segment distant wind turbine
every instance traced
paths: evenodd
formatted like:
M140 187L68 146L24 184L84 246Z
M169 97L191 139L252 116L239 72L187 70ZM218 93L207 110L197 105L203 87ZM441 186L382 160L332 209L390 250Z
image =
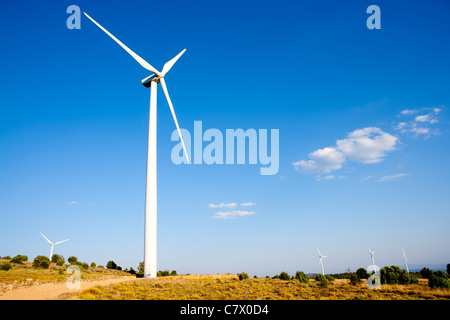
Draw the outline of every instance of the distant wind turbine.
M403 253L402 257L403 257L405 264L407 272L408 273L409 273L409 269L408 267L406 255L404 249L402 249Z
M369 247L368 248L369 252L371 256L372 264L374 267L375 269L374 255L375 251L371 251Z
M319 264L321 265L322 271L322 275L324 275L323 259L323 258L328 257L323 255L322 255L317 247L317 250L319 254Z
M53 250L54 246L63 242L70 240L71 239L68 239L54 243L53 243L48 239L41 233L40 233L51 245L51 247L49 259L51 260Z
M144 251L144 277L157 277L157 146L157 84L160 83L168 103L188 164L189 159L175 113L174 108L169 95L165 81L165 76L185 51L187 49L182 50L179 54L164 64L162 71L159 71L126 46L87 14L83 12L92 22L109 36L126 51L143 67L152 73L152 74L141 81L144 86L151 89L150 98L149 125L147 164L146 196L145 207L145 228ZM147 27L154 30L155 26L151 24ZM148 30L145 30L146 35Z

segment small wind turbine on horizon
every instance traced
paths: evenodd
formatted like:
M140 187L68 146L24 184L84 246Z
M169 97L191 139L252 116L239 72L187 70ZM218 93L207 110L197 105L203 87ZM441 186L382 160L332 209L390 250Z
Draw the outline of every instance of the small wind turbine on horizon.
M375 251L371 251L369 247L368 248L371 258L372 262L372 264L374 267L375 269L374 255Z
M48 242L51 244L51 247L49 259L51 260L52 255L54 246L56 245L67 241L71 239L68 239L54 243L52 242L41 233L40 233L47 241Z
M406 255L404 249L404 248L402 249L403 253L402 256L404 260L407 272L408 273L409 273L409 269L408 267Z
M165 63L161 72L157 70L147 62L131 50L120 41L84 12L87 18L88 18L103 31L108 35L126 51L143 67L153 73L153 74L141 80L142 84L147 88L151 88L150 99L149 124L148 143L147 168L145 214L145 229L144 252L144 277L157 277L157 84L160 83L168 103L187 161L189 164L189 159L171 100L167 88L164 78L167 73L186 50L182 50L179 54L169 61Z
M328 257L323 255L322 255L317 247L317 250L319 254L319 264L321 265L322 271L322 275L324 275L323 259L323 258Z

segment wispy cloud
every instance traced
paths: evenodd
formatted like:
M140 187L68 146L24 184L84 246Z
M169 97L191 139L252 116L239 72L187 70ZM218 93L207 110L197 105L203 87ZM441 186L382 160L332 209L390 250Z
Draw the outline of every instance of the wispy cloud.
M303 160L293 163L295 169L301 172L308 173L312 173L327 174L333 171L341 169L344 163L348 160L368 164L381 162L388 152L394 150L399 140L398 138L375 127L368 127L355 130L348 134L345 139L337 140L335 146L319 149L309 154L309 160ZM329 179L332 177L330 174Z
M209 208L227 208L232 209L234 208L239 204L235 203L228 203L212 204L213 203L209 204Z
M433 135L439 134L439 130L431 125L439 123L439 114L442 110L442 107L438 108L435 108L407 109L400 111L401 116L406 116L417 115L412 119L408 119L394 124L394 129L402 133L411 135L415 138L422 136L425 138L428 138Z
M246 216L255 214L255 212L251 211L246 211L236 210L232 210L234 211L220 212L215 213L213 217L217 219L236 219L237 216Z
M395 180L402 178L408 175L409 174L404 173L401 173L397 174L384 176L378 179L377 182L383 182Z
M246 203L241 203L240 206L245 207L255 206L257 204L250 202L244 202Z
M77 201L70 201L65 204L70 205L75 205L80 203Z

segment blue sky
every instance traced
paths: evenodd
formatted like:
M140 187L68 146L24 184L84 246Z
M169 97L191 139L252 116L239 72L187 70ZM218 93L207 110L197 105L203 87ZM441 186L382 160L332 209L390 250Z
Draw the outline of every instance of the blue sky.
M50 250L39 231L53 241L71 238L53 252L104 265L109 259L124 267L136 267L143 258L145 182L149 92L139 81L150 74L134 61L128 54L83 15L80 30L68 30L66 8L74 3L157 69L183 49L188 49L165 78L181 127L193 131L194 121L202 121L204 130L215 127L225 133L225 129L280 129L280 167L277 175L260 176L260 165L174 165L171 160L173 121L161 88L158 94L158 269L174 269L182 273L208 273L245 272L262 276L287 271L320 272L316 247L325 255L325 272L337 272L370 265L369 246L374 250L377 265L403 265L401 251L403 246L411 264L450 264L448 247L450 219L449 122L449 2L371 1L243 1L86 1L40 4L8 1L1 4L0 15L1 50L0 143L0 255L26 254L31 258ZM366 8L373 3L381 8L381 30L368 30ZM228 219L213 218L218 212L245 211L252 213Z

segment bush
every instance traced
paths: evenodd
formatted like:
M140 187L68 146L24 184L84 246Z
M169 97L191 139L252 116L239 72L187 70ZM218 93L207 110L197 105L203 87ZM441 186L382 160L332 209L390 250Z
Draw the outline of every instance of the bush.
M5 256L0 259L10 260L12 258L9 256Z
M129 272L128 270L129 273L134 275L135 273L136 275L136 272L131 266Z
M7 262L0 265L0 270L7 271L11 269L11 263Z
M239 274L238 273L239 280L249 279L249 277L247 273L243 272Z
M169 274L172 276L178 276L178 275L176 270L171 270L173 271Z
M441 271L439 273L439 271L432 274L429 279L429 284L430 288L446 288L450 289L450 283L446 276L445 277L445 273Z
M279 275L276 275L271 278L273 279L279 279Z
M428 268L424 267L420 272L421 276L424 278L429 279L433 273L433 271L432 271Z
M450 264L447 264L446 270L448 275L449 274L450 276Z
M419 284L419 282L418 278L414 275L410 275L410 283L413 284Z
M359 279L366 279L370 276L366 269L364 268L359 268L358 270L357 268L356 275L357 275Z
M255 275L252 277L255 279L259 278Z
M283 271L283 272L280 273L279 278L279 279L284 280L291 280L291 279L288 273L287 273Z
M116 269L117 267L117 266L115 262L111 260L112 261L108 261L106 265L106 268L109 269Z
M358 274L351 274L349 280L350 278L350 282L352 285L356 285L360 283L360 278L356 275Z
M65 261L60 259L60 261L59 259L56 263L57 266L63 266Z
M93 261L90 265L91 268L95 268L96 267L96 263L94 262Z
M144 272L144 262L140 262L138 268L138 272L139 274L143 274Z
M17 255L11 259L10 262L13 263L22 264L22 262L27 261L28 261L28 256L22 255Z
M297 279L300 281L298 282L304 283L308 283L309 281L309 277L302 271L297 271L295 275L295 279Z
M88 264L84 262L84 263L81 264L81 267L86 270L90 267L89 266Z
M68 260L69 264L74 265L75 265L79 264L77 258L78 257L72 256L68 258Z
M49 268L50 264L50 259L46 256L38 255L34 260L32 265L35 267L46 268L46 269Z
M325 276L321 274L317 274L315 278L315 281L320 283L322 284L326 284L328 282L326 277Z
M332 282L336 281L335 280L335 278L333 276L329 275L326 276L327 281Z
M161 271L161 270L157 272L157 277L161 277L170 276L170 272L167 270Z
M61 260L65 261L64 257L62 255L54 254L53 254L51 258L51 262L56 263L60 260Z

